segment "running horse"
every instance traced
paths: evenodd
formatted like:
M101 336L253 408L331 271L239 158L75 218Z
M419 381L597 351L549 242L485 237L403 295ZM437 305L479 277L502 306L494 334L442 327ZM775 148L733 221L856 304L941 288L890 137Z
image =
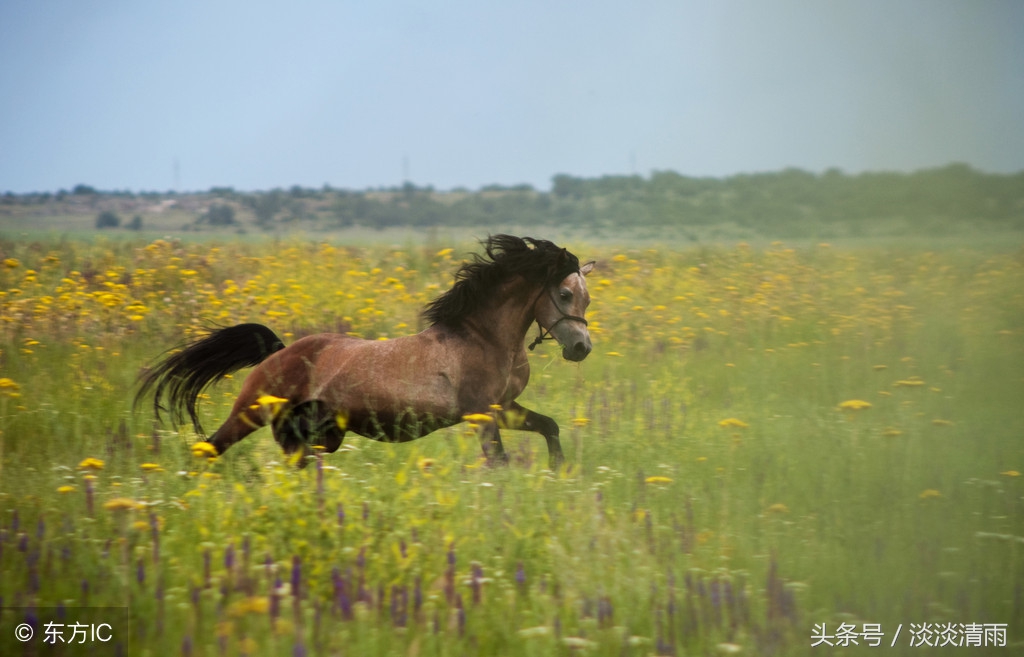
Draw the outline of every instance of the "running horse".
M541 330L530 349L549 337L559 341L564 359L580 362L592 351L585 313L590 301L584 277L593 270L594 261L581 265L576 255L545 240L494 234L482 243L486 256L476 255L457 270L453 287L429 303L422 313L429 326L418 334L382 341L368 340L337 333L321 333L302 338L287 347L271 329L255 322L220 328L164 358L141 376L136 402L152 391L155 416L167 411L176 425L182 423L187 412L197 433L205 436L197 412L197 399L207 387L228 374L253 365L227 420L208 439L219 454L267 423L286 454L296 456L302 466L312 444L329 452L338 450L347 431L378 441L406 442L469 419L477 420L483 453L491 464L507 464L499 428L521 429L540 433L547 441L550 468L555 469L564 461L557 422L515 402L528 383L530 370L524 340L534 321Z

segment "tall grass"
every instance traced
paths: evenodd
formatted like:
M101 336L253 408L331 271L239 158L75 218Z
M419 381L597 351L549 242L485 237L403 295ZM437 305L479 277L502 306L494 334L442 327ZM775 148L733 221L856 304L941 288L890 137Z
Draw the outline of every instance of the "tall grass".
M445 288L465 248L344 248L321 244L185 244L157 240L153 243L11 242L0 259L0 446L0 631L6 635L28 607L127 607L115 642L130 654L567 654L810 654L813 629L879 623L887 647L902 623L898 649L913 653L910 624L1006 624L1007 644L1024 642L1024 405L1024 261L1019 250L802 247L676 249L572 248L600 265L590 278L593 354L579 366L560 360L555 349L538 348L523 404L558 420L570 468L548 473L542 439L506 431L513 467L494 470L480 464L478 440L462 425L408 445L378 444L350 435L341 450L300 471L286 463L265 430L213 461L192 448L194 433L154 425L150 415L130 409L134 378L158 354L208 325L261 320L289 339L317 330L344 330L376 340L414 332L419 307ZM208 428L223 420L241 376L216 387L201 408Z

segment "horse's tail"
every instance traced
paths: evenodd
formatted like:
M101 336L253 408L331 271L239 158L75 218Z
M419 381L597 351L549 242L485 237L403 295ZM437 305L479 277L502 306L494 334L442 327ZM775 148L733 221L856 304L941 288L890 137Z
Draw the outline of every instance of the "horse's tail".
M275 352L284 348L283 342L271 329L260 324L248 323L215 330L181 350L168 355L139 377L140 386L134 401L134 406L152 390L155 416L160 420L162 412L169 412L173 424L181 425L187 412L197 433L204 435L196 408L197 399L204 389L221 378L242 368L257 365ZM166 394L168 405L164 407L162 400Z

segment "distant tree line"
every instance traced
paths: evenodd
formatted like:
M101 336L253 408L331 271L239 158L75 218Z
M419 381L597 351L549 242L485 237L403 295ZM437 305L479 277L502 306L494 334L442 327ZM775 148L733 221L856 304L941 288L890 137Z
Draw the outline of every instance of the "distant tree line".
M695 230L724 225L762 235L861 235L886 230L898 232L938 232L971 225L1024 230L1024 172L1008 175L983 173L961 163L912 173L873 173L847 174L836 169L816 174L797 169L714 178L685 176L672 171L656 171L647 176L607 176L586 179L561 173L553 177L550 191L537 190L529 185L490 185L475 191L461 189L442 191L407 183L399 187L359 190L296 187L244 193L224 186L193 194L102 192L84 184L55 194L3 195L0 205L49 203L80 199L82 203L135 200L152 203L172 199L195 208L195 227L221 227L247 224L268 230L300 222L327 229L357 226L381 229L392 227L427 227L556 226L610 232L626 228ZM120 226L101 214L97 227ZM130 226L141 227L141 219Z

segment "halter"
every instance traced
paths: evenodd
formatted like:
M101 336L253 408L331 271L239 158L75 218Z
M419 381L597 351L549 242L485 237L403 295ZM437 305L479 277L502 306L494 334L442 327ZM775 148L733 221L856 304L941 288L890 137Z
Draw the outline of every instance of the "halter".
M552 330L561 322L565 320L569 320L581 322L584 326L588 325L587 319L581 317L562 313L551 291L551 286L545 286L535 299L534 304L538 301L545 290L546 290L555 308L562 316L549 326L546 330L541 324L539 318L537 321L538 328L540 329L540 333L536 339L528 346L529 350L533 351L537 345L548 339L555 339Z

